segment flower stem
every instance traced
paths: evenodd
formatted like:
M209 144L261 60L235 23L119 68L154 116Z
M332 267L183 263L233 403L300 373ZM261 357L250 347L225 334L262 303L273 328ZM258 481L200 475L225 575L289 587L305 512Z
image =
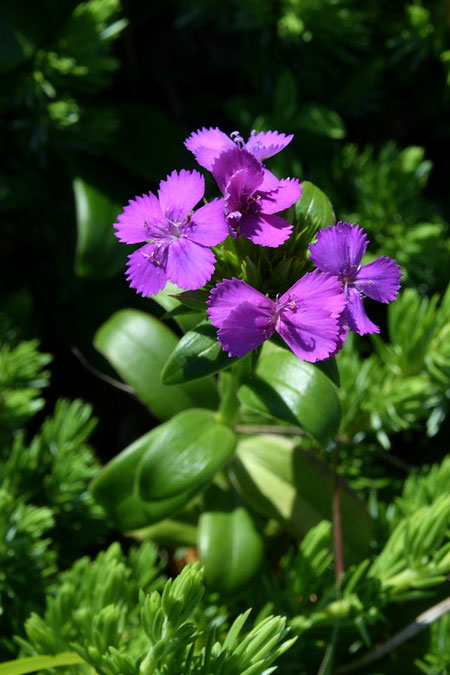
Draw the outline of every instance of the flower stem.
M341 501L337 468L338 460L338 446L337 443L333 451L333 510L333 539L335 566L335 574L336 586L338 586L340 579L344 573L344 562L343 543L342 524Z

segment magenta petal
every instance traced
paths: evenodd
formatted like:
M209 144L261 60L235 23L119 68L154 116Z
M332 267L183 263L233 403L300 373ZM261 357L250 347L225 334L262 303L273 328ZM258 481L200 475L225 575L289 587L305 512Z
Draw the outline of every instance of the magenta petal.
M279 181L277 187L271 191L262 193L258 202L262 212L266 214L272 214L277 213L286 209L293 205L300 198L302 189L298 179L284 179Z
M235 148L235 142L218 128L212 128L206 129L204 126L202 129L192 133L185 141L185 145L194 155L199 164L208 170L211 170L215 160L223 151Z
M151 191L148 195L136 196L134 200L130 200L127 206L124 207L123 212L118 217L114 227L117 231L115 233L119 240L129 244L140 243L149 239L149 226L156 224L165 224L165 219L162 213L158 199Z
M216 199L197 210L192 216L186 231L187 238L194 242L208 246L214 246L220 243L227 237L229 233L224 211L224 199Z
M257 189L261 181L261 175L250 170L246 169L238 169L230 178L227 182L224 193L225 197L225 209L227 214L239 213L239 220L241 216L241 210L246 210L250 199Z
M279 302L282 303L293 300L300 309L306 305L319 308L328 312L335 317L339 317L346 305L346 298L340 282L337 277L314 270L313 272L307 273L286 292L280 297Z
M311 258L316 267L325 272L329 272L339 277L354 276L357 271L368 244L368 239L362 228L349 223L340 222L336 225L320 230L317 235L317 243L310 245Z
M274 174L264 167L263 168L263 180L258 189L261 192L269 192L276 189L280 181Z
M173 171L165 180L161 181L158 193L161 208L167 219L175 222L182 221L202 198L204 194L205 188L204 178L200 173L195 170L191 172L183 169L179 172Z
M351 330L361 335L372 333L379 333L380 331L379 327L372 322L368 317L364 309L363 300L359 291L355 288L349 288L347 292L347 306L344 312L344 316Z
M165 287L168 278L165 269L165 254L158 249L157 245L150 243L140 248L129 256L127 266L127 278L130 282L130 287L136 289L136 291L144 296L148 296L156 294Z
M185 238L181 238L171 242L168 249L167 268L167 275L168 279L182 289L195 290L202 287L209 281L213 274L216 260L212 251L208 248Z
M222 328L226 321L229 314L242 302L253 305L262 311L274 314L275 303L271 300L245 282L232 277L232 280L225 279L213 288L207 301L207 312L213 325L218 328Z
M218 332L218 338L225 352L226 350L231 358L233 356L241 357L253 350L274 334L273 312L266 308L256 306L250 302L242 302L228 314L226 320Z
M274 131L270 131L266 132L260 132L251 136L244 147L246 149L254 155L258 160L262 161L278 153L288 145L293 138L293 135L287 135Z
M380 302L387 303L395 299L399 289L401 276L400 267L395 261L386 257L381 257L362 267L357 273L354 281L355 287L369 297Z
M314 362L326 359L335 353L340 343L340 331L338 319L332 317L329 312L311 306L303 308L302 312L290 312L283 315L281 320L277 326L277 331L293 352L299 359L310 362Z
M262 246L273 247L275 248L283 244L289 237L292 231L292 226L282 217L275 215L267 215L263 213L257 214L249 214L242 217L239 223L239 234L248 238L254 243Z
M234 197L238 185L242 184L246 196L251 196L263 181L264 173L262 166L251 154L244 150L239 148L233 144L233 149L223 152L214 163L212 168L212 172L222 194L229 193L228 184L231 178L238 174L240 177L233 191Z
M330 357L336 356L342 348L344 344L350 330L345 316L345 310L338 320L338 334L337 339L338 337L336 349L330 355Z

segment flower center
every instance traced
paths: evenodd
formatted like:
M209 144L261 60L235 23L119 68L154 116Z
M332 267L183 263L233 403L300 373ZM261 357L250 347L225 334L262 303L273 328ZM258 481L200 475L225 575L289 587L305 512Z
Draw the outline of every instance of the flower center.
M233 131L230 135L230 137L239 148L242 148L244 144L244 140L240 134L239 131Z
M273 320L275 328L277 328L282 318L285 313L294 310L296 307L296 296L289 295L284 301L280 301L278 294L275 301L275 306L274 311Z

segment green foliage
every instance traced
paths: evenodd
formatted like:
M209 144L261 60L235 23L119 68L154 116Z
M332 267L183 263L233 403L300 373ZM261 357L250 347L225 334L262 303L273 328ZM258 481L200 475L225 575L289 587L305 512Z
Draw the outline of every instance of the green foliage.
M51 534L56 540L56 547L62 560L69 561L92 542L102 537L107 529L103 511L93 500L87 488L89 483L98 471L99 466L87 441L97 422L92 416L92 407L79 401L70 402L62 399L57 402L53 416L45 420L39 433L26 445L23 434L17 437L2 467L2 476L4 483L12 493L25 499L27 503L46 506L51 509L54 527Z
M211 380L193 383L185 383L190 377L169 380L169 384L179 384L168 388L164 375L168 358L174 359L173 353L180 349L176 335L163 323L154 317L135 310L122 310L112 316L95 334L95 346L111 362L126 382L133 387L139 397L155 416L162 420L166 420L190 406L213 407L218 403L216 387ZM207 359L206 355L201 357Z
M51 509L44 507L36 507L15 496L7 487L0 485L0 632L3 638L8 637L13 632L21 630L22 623L30 611L40 607L49 578L56 570L56 552L51 547L51 539L47 536L55 524Z
M23 651L29 654L58 654L62 652L77 652L84 665L66 668L63 673L95 672L116 675L160 674L169 675L193 675L245 673L249 675L261 675L296 639L287 639L286 620L280 617L268 617L259 623L244 637L239 637L250 610L239 616L219 640L215 628L205 628L200 611L204 590L202 568L197 564L185 567L179 576L166 582L162 591L151 590L162 586L156 548L147 542L138 549L131 549L126 559L117 543L113 545L92 563L87 557L79 560L72 569L62 574L54 595L48 598L44 617L32 614L26 623L27 640L20 640Z
M449 254L448 235L448 226L425 199L423 193L428 181L433 164L426 158L424 148L411 146L401 150L392 142L388 142L377 153L372 146L360 151L355 144L345 146L334 172L334 177L349 196L354 205L353 211L348 210L349 199L343 204L344 212L339 219L361 224L367 230L370 238L378 245L380 253L397 259L401 266L404 277L403 282L432 289L441 288L446 282L447 259ZM339 204L343 197L338 192L335 198ZM335 184L329 186L334 196L336 188Z
M249 407L261 413L299 426L325 447L334 437L340 424L340 403L334 387L326 376L311 364L302 362L289 351L267 343L263 348L255 373L244 380L239 392L240 399Z
M290 440L269 435L255 435L239 441L235 460L230 467L233 482L246 502L259 513L267 517L274 518L296 538L307 537L310 530L325 518L332 519L331 511L333 495L333 475L328 466L311 452L307 452ZM349 559L358 561L366 555L369 549L372 532L372 524L365 506L343 481L339 484L341 495L341 509L344 532L344 547Z
M388 309L389 344L377 336L373 336L376 353L363 360L357 354L353 340L348 340L338 360L342 384L343 420L341 432L348 438L360 433L367 434L369 427L375 432L380 443L385 447L390 447L389 433L417 427L421 420L427 419L427 431L430 436L435 435L446 416L448 408L449 360L447 335L450 327L449 291L447 291L440 304L437 296L430 298L420 298L418 292L408 288Z
M42 388L48 386L49 372L45 368L51 361L50 355L38 352L38 340L19 343L16 347L6 343L0 345L0 438L3 444L11 433L21 428L37 412L44 406L44 399L40 396Z
M119 18L120 0L87 0L76 5L68 20L63 27L51 50L39 50L36 55L36 69L34 76L51 99L58 90L70 90L84 92L97 91L107 87L111 79L111 75L119 66L118 60L110 55L111 42L118 37L127 24L125 19Z
M430 637L428 653L421 659L415 661L415 665L426 675L434 675L437 673L444 675L450 669L450 616L448 614L433 624L430 629Z

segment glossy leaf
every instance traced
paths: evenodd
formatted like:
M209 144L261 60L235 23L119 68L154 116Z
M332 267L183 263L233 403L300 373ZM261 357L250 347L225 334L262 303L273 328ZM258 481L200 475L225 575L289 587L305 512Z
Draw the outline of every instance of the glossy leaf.
M139 311L129 309L117 312L110 317L97 332L94 339L95 346L109 361L118 372L124 381L131 385L138 396L156 417L162 420L166 420L181 411L193 406L217 408L218 396L216 386L211 379L172 387L166 386L160 382L162 368L167 359L178 343L178 338L168 327L156 318Z
M75 178L73 185L75 198L77 225L77 244L75 262L76 273L80 276L98 280L111 278L125 269L126 252L124 247L120 245L114 234L113 224L121 210L120 205L113 202L107 194L80 178Z
M197 490L207 483L231 458L235 450L236 440L234 432L227 426L218 422L215 415L209 411L192 409L181 413L165 424L158 427L158 436L144 456L139 468L138 486L141 499L153 501L168 499L186 491Z
M183 313L183 304L176 296L184 292L175 285L169 281L164 288L152 299L166 310L166 316L171 315L184 333L192 329L205 318L205 312L193 312L189 309Z
M317 362L313 365L319 370L323 373L338 387L340 387L340 378L336 358L332 356L332 358Z
M335 224L336 220L332 206L328 198L322 190L312 183L308 181L302 181L302 193L301 197L294 207L294 211L296 220L304 221L308 224L314 225L317 229Z
M152 523L157 522L179 510L193 496L192 492L181 493L170 499L161 500L152 502L143 500L138 493L137 482L136 478L139 466L146 452L150 450L153 444L162 432L163 427L160 426L140 438L123 451L105 466L101 472L91 484L91 491L94 497L104 508L117 527L122 531L134 530L145 527Z
M268 435L258 435L239 441L235 458L232 463L230 469L234 484L247 502L258 512L281 521L294 536L303 537L311 528L322 520L332 520L333 476L328 466L316 456L299 448L289 439ZM340 487L343 535L347 557L353 561L360 561L369 551L372 530L370 518L363 503L341 478L338 483Z
M163 368L161 379L164 384L177 384L194 380L216 373L236 362L237 358L229 358L227 353L223 351L217 338L217 331L207 319L183 336Z
M334 387L328 378L312 364L301 361L291 352L266 342L259 359L255 376L246 380L239 390L239 396L244 404L256 411L299 426L324 446L334 438L339 426L341 414L340 402Z
M208 491L206 498L206 509L199 518L198 545L199 557L205 568L205 582L214 589L226 592L233 592L243 587L255 573L260 565L263 555L264 547L263 538L251 513L244 505L237 504L229 492L225 492L213 485Z

